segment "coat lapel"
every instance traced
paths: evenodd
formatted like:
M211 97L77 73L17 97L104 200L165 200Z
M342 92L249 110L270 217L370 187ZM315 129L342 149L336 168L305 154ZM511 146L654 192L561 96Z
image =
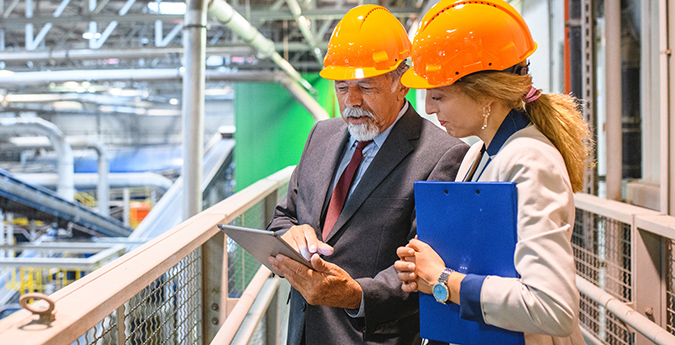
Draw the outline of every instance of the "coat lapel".
M327 242L351 219L368 197L375 189L400 163L414 148L410 141L419 138L422 119L410 105L408 110L395 125L370 165L351 196L347 200L345 205L333 228L324 242Z
M336 170L338 166L349 137L346 124L337 131L326 139L319 152L325 152L322 160L329 163L325 164L319 162L316 165L319 170L317 176L322 177L317 180L314 190L316 191L315 200L312 204L315 208L311 211L319 214L313 219L320 219L319 224L315 230L319 239L323 230L319 227L323 224L325 210L326 211L328 203L330 197L329 190L332 181Z

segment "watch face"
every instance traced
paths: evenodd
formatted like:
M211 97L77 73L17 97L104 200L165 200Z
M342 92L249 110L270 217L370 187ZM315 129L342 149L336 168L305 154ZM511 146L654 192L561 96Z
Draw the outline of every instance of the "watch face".
M440 284L436 284L433 288L433 294L436 299L440 302L446 302L448 298L448 291L446 287L444 285Z

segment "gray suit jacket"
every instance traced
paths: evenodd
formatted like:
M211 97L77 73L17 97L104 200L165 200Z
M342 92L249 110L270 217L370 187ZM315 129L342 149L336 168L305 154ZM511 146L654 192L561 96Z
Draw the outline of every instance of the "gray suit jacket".
M413 182L420 180L453 180L468 146L459 140L451 137L430 122L421 118L410 106L408 111L397 122L344 207L326 242L334 247L334 253L323 258L339 266L350 274L361 286L364 292L365 317L351 318L344 309L307 304L299 292L292 288L290 299L290 315L287 344L299 345L303 340L306 345L338 344L410 344L419 343L418 295L402 292L393 264L397 259L396 248L405 244L416 234L414 205ZM316 230L319 238L328 203L330 185L349 136L346 123L341 117L318 122L310 133L302 157L291 178L287 194L277 207L269 229L285 231L293 225L308 224Z

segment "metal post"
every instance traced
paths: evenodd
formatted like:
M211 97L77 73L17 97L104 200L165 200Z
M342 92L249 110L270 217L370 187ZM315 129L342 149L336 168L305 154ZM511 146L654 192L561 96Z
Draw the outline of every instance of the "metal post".
M202 333L205 343L210 343L216 335L226 319L226 314L227 306L226 299L228 295L227 266L223 267L223 262L227 263L226 259L227 257L226 239L224 233L220 231L204 243L201 247L202 283Z
M605 97L606 107L606 144L607 152L606 157L607 165L606 179L607 199L621 201L622 197L621 189L622 175L622 117L621 62L621 1L604 1L605 19L606 52L605 56L606 64L606 93Z
M182 110L183 114L183 158L182 175L184 183L183 206L183 218L186 219L200 212L202 208L202 198L201 183L203 167L203 142L205 70L206 20L206 0L189 0L184 22L184 58L185 70L183 76Z
M118 335L117 344L126 344L126 334L125 305L123 302L117 309L117 321Z
M129 226L130 224L130 192L129 188L124 188L123 191L123 222L125 226Z
M5 219L3 211L0 208L0 245L2 245L6 244L5 235L5 226L4 221ZM5 256L5 250L0 250L0 258L4 258Z
M580 80L581 92L579 96L584 99L583 106L584 119L591 129L591 138L594 143L597 143L597 116L596 87L595 89L596 80L595 73L596 69L595 56L595 27L594 0L581 0L580 17L580 29L581 41L580 45L582 50L581 59L583 66L580 72ZM587 168L585 172L584 181L584 192L593 195L597 195L598 187L597 168ZM570 8L570 14L575 13L576 8ZM596 157L591 157L594 161Z
M7 235L5 243L9 245L14 245L14 214L11 212L7 212L6 215L7 226L6 229L6 235ZM8 258L13 258L15 254L14 250L10 250L6 253Z
M675 141L671 137L675 131L675 123L672 119L675 103L671 101L675 93L675 89L672 84L675 79L675 71L671 64L673 56L671 47L675 44L675 25L669 25L670 19L675 18L675 6L671 6L670 1L662 0L659 3L660 22L659 27L660 46L659 50L661 53L660 69L663 77L661 85L661 120L660 124L661 128L661 169L660 173L661 193L661 210L669 215L675 215Z

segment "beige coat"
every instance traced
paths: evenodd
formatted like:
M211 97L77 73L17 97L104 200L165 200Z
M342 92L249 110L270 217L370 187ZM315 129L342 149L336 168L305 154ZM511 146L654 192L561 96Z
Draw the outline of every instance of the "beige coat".
M481 308L485 323L511 330L525 332L526 344L544 345L549 344L585 344L578 324L579 304L579 293L575 284L576 273L571 243L575 215L574 196L562 156L546 137L533 126L529 125L511 136L482 172L478 181L504 181L517 183L518 195L518 241L514 256L515 267L522 278L504 278L496 276L488 276L483 283L480 298ZM457 180L461 181L479 153L483 143L479 142L471 147L464 159L457 174Z

